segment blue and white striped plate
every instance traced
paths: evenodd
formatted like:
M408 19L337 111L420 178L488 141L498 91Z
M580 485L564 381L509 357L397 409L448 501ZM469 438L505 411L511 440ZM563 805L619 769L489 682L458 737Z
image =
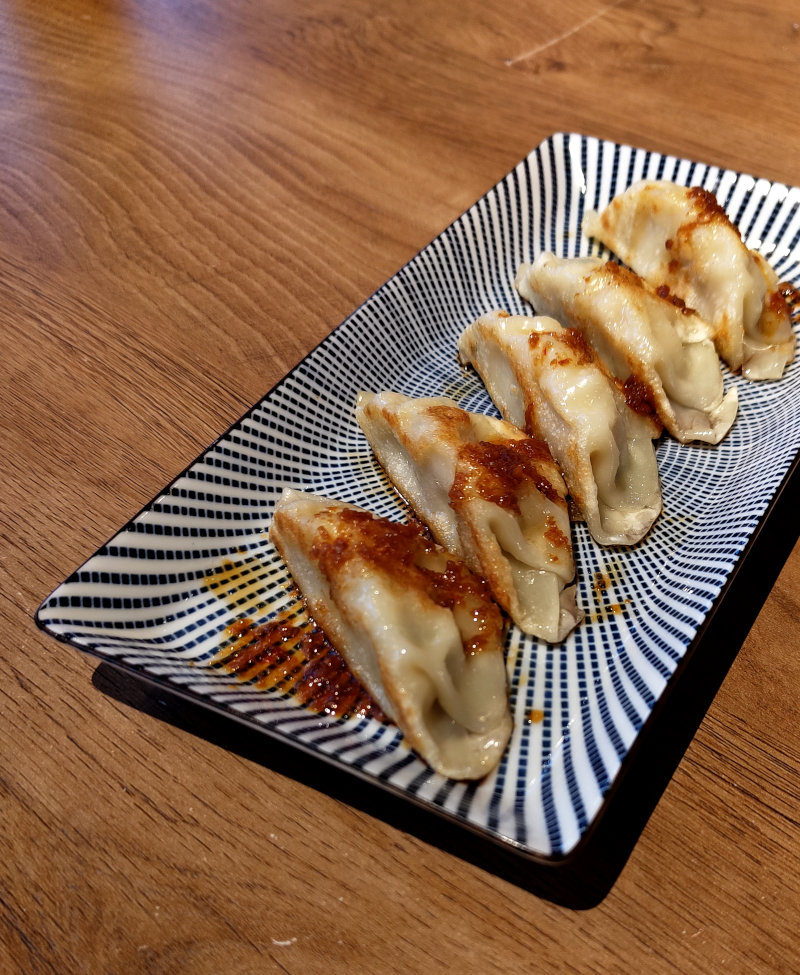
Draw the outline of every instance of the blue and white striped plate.
M516 730L497 772L478 784L448 781L431 772L405 745L397 729L370 718L333 718L306 710L291 696L238 681L210 663L225 639L225 628L237 617L266 620L292 606L287 571L266 538L273 506L284 486L293 485L402 519L405 510L383 476L352 416L357 391L387 388L414 395L448 394L469 410L494 412L479 380L456 366L456 340L464 326L489 308L525 311L512 286L516 267L544 248L566 256L589 253L590 244L579 231L583 210L603 205L637 178L652 177L706 187L716 193L747 241L769 259L782 279L800 286L800 190L705 165L577 135L557 134L547 140L364 303L166 490L60 586L39 608L36 621L55 638L154 680L409 798L535 858L558 858L572 850L595 818L630 748L765 513L800 448L800 368L795 360L781 381L751 384L726 373L726 383L739 385L740 413L730 436L718 447L684 446L663 437L657 447L665 510L645 542L631 549L600 549L580 524L574 529L580 604L588 617L562 646L553 648L510 630L507 660Z

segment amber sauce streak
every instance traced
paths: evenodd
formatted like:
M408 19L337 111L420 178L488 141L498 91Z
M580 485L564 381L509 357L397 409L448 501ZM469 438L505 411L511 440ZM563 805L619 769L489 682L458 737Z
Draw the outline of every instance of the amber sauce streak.
M626 606L630 604L631 600L627 598L621 603L607 603L598 608L596 612L592 615L595 620L600 621L625 612ZM612 584L611 578L599 569L594 574L592 585L592 589L599 597L603 598Z
M217 568L207 573L205 579L205 587L226 601L234 614L245 606L252 608L263 605L265 566L257 559L250 558L239 562L225 561Z
M258 623L249 618L239 618L225 628L225 643L209 662L241 681L263 690L275 689L293 696L310 711L339 717L367 715L382 721L387 720L379 706L350 671L342 658L307 613L299 592L294 590L294 601L268 622ZM233 613L241 612L243 605L262 610L267 606L260 597L264 594L263 565L257 558L235 563L227 560L206 576L206 587L225 600Z
M295 697L299 703L314 712L328 714L337 718L351 716L370 716L382 721L387 720L379 706L355 677L319 627L308 617L290 622L286 618L278 617L260 625L249 619L237 620L226 628L226 637L231 641L217 653L212 662L243 682L251 682L259 689L276 689Z

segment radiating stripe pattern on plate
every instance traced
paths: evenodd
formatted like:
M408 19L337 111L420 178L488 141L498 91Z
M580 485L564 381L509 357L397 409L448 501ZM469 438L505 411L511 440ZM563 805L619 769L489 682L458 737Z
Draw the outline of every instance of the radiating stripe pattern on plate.
M665 510L645 542L630 549L597 547L581 524L574 527L579 599L587 618L562 646L550 647L510 630L507 662L516 731L498 771L479 783L450 782L433 773L407 749L397 729L368 718L335 719L304 710L288 695L242 683L207 663L220 649L225 629L236 616L264 620L292 606L287 572L266 539L272 509L284 485L292 485L357 504L399 520L406 511L379 469L352 416L357 391L390 388L411 395L450 395L468 410L495 412L478 378L459 369L454 350L462 328L487 309L527 310L512 288L517 265L545 248L565 256L587 254L593 246L579 231L585 209L602 206L634 180L648 176L714 190L748 243L769 258L781 278L800 285L800 190L716 168L576 135L557 134L546 141L363 304L256 406L41 605L38 620L48 631L74 645L155 679L488 834L511 841L531 854L556 857L572 850L596 814L625 757L800 449L800 374L796 360L780 382L748 383L725 372L725 383L739 386L740 414L732 431L719 447L684 446L663 437L657 448ZM225 564L239 567L223 596L210 585Z

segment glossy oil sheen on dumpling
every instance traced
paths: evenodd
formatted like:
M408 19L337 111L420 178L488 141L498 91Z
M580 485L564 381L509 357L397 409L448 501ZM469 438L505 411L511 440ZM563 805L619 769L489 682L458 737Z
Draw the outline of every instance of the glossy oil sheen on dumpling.
M578 330L566 329L550 317L512 316L501 310L486 314L467 327L459 341L459 358L476 369L503 417L533 436L545 440L562 472L572 498L597 543L607 545L636 543L646 534L661 510L661 494L653 440L660 430L652 415L634 412L615 383L609 377Z
M775 273L762 256L748 249L713 194L700 187L686 188L666 181L639 181L615 199L600 213L588 212L582 226L587 235L598 239L654 287L664 285L711 325L718 352L730 367L750 379L779 378L795 353L790 310Z
M376 456L390 478L443 547L464 559L471 569L486 578L496 600L522 630L551 642L561 642L581 618L575 604L575 587L564 588L575 576L565 484L545 442L531 438L505 420L465 411L446 397L416 398L386 391L359 394L355 415Z
M735 387L725 394L719 359L707 324L685 305L650 287L636 274L616 263L595 258L561 258L542 252L532 264L521 264L516 279L517 290L540 314L554 317L561 323L580 330L613 376L627 389L636 389L652 403L664 427L681 442L700 441L716 444L726 435L736 417L738 398Z
M486 582L428 538L419 524L401 524L377 517L366 510L288 488L276 507L269 537L285 561L314 619L385 713L402 730L407 741L437 772L455 779L480 779L499 762L511 732L502 614L490 596Z

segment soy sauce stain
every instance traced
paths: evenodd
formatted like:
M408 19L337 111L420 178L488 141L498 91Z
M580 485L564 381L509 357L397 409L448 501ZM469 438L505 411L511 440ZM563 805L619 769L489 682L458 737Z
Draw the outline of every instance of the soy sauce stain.
M265 607L264 595L266 586L265 579L266 570L264 565L258 558L251 558L238 562L224 560L220 566L206 573L204 582L206 588L224 600L232 611L240 611L245 605L249 608Z
M620 615L624 614L633 601L627 598L621 602L607 603L599 606L592 612L587 614L587 620L591 620L595 622L603 622Z
M232 615L257 610L274 613L267 622L257 622L249 616L236 618L225 628L223 646L206 664L225 671L238 680L261 690L275 690L290 695L311 712L342 718L352 716L369 716L383 722L388 721L381 708L350 670L342 657L308 613L299 591L291 587L289 604L283 601L287 591L281 590L283 606L277 611L268 596L270 586L268 568L259 558L250 556L237 562L227 559L206 574L204 585L227 605Z
M531 724L538 724L543 722L545 717L545 713L542 709L536 708L532 708L528 713L527 718L527 722Z
M597 622L601 622L624 613L632 601L629 597L619 602L604 602L591 613L586 616ZM593 576L592 583L592 590L600 600L606 600L608 591L613 586L613 581L610 575L602 570L596 570Z
M612 584L609 576L602 572L602 570L596 570L593 577L592 588L595 593L604 593Z
M380 707L348 668L344 660L309 616L297 617L296 611L291 608L265 623L257 623L248 618L236 620L226 628L225 633L229 642L209 661L243 682L248 682L260 689L275 689L292 696L309 711L334 717L369 716L383 722L387 720Z

